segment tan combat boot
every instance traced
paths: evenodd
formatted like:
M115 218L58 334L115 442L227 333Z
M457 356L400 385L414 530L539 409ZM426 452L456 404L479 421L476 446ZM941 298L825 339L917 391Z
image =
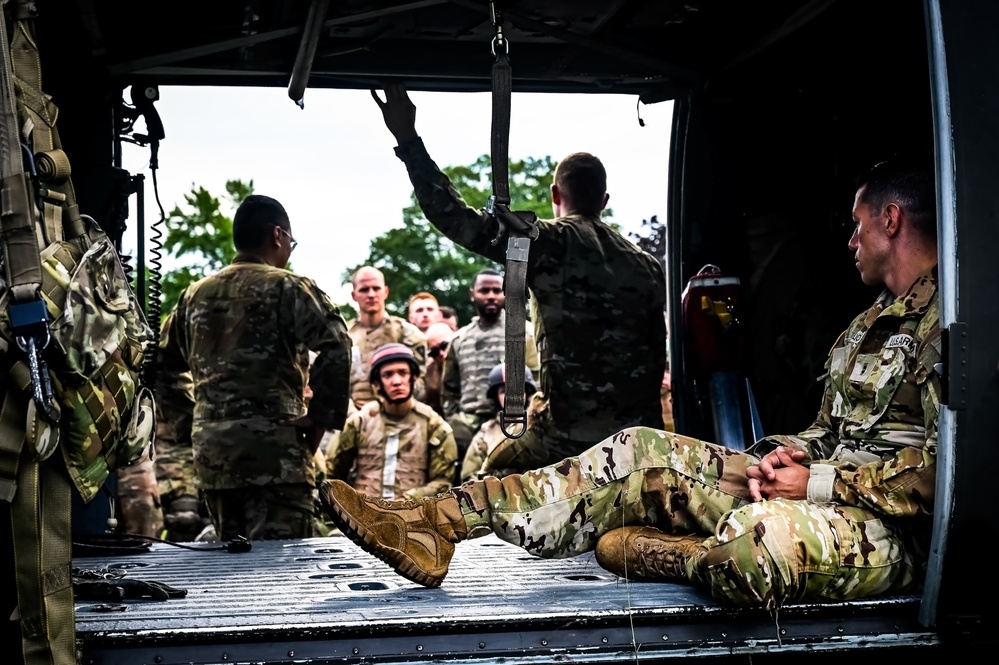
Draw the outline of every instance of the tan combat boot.
M688 582L690 578L686 571L686 564L699 550L706 538L698 536L668 534L656 528L644 526L628 526L609 531L598 540L595 553L597 561L603 568L620 576L633 580Z
M466 538L466 527L457 499L449 492L419 500L403 500L387 501L370 497L358 492L342 481L330 480L320 485L320 494L325 510L339 529L363 549L390 565L397 573L414 582L429 587L438 587L447 574L449 564L454 552L454 544Z

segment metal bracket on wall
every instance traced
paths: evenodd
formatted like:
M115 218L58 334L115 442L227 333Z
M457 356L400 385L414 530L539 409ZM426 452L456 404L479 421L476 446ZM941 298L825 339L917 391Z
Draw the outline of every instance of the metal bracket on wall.
M955 410L965 409L967 405L968 375L968 327L966 323L955 322L943 330L943 362L938 364L935 368L941 377L943 389L942 403Z

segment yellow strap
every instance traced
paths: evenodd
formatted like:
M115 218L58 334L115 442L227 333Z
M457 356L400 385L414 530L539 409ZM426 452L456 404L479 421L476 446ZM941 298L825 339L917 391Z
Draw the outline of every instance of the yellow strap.
M17 399L13 395L9 387L4 396L2 408L0 408L0 500L9 503L13 501L17 488L17 480L18 464L25 439L26 414L22 406L18 409Z
M727 329L732 323L732 316L729 308L726 302L722 301L716 301L707 296L702 296L701 301L701 307L703 311L706 311L718 317L724 329Z
M24 446L18 476L18 490L11 505L11 513L17 592L17 611L22 637L24 665L76 665L75 612L71 581L71 488L65 469L59 467L60 456L40 464L30 459L30 452Z

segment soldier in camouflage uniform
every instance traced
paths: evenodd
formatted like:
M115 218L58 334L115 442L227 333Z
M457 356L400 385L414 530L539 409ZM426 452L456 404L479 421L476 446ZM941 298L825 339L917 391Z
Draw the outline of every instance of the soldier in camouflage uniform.
M505 394L506 374L504 364L498 364L489 371L485 397L492 402L497 415L483 423L473 438L463 458L460 474L461 482L490 475L502 477L516 471L512 469L491 469L489 473L484 471L483 467L490 453L507 439L499 421L498 412L505 404ZM531 369L525 366L525 398L531 401L537 392L537 388Z
M445 414L454 432L460 458L464 457L470 442L483 422L492 418L497 410L494 401L486 396L488 375L494 366L503 361L505 354L505 299L502 274L493 269L484 269L477 274L470 290L470 298L478 314L470 323L457 331L451 341L450 348L444 364L442 396ZM533 332L528 327L525 340L525 363L533 372L541 369Z
M185 289L165 324L160 346L160 373L166 396L184 372L192 374L194 403L190 439L193 444L194 468L218 536L225 541L239 535L257 539L304 537L314 535L314 454L325 431L342 428L347 413L350 343L340 312L312 280L284 270L295 244L286 210L272 198L252 194L237 208L232 225L237 254L231 265ZM307 381L313 393L306 411L304 393ZM319 354L309 371L309 350Z
M437 298L432 294L426 291L415 294L410 297L408 305L408 320L422 332L426 335L428 328L432 325L441 321L441 315Z
M163 514L164 530L161 537L173 541L193 541L210 522L200 500L200 494L194 467L193 445L190 439L194 406L193 382L189 371L173 375L170 383L161 380L158 385L157 423L154 462Z
M123 532L158 538L163 530L164 520L159 491L153 462L146 455L136 464L120 469L116 472L117 482L118 514Z
M494 450L495 465L527 468L577 453L625 427L636 425L663 427L660 388L666 362L665 277L659 262L601 221L600 214L607 204L606 173L597 157L577 152L558 163L551 192L555 220L539 220L527 263L527 277L536 342L540 358L541 410L533 420L537 427L513 442L511 447ZM501 227L494 217L468 207L430 157L415 129L415 108L402 85L387 86L384 103L375 95L388 128L399 142L394 151L405 164L423 213L441 232L457 244L497 262L506 261L505 243L494 243Z
M425 335L409 321L386 313L385 304L389 291L382 273L374 267L366 266L356 271L352 278L352 298L358 304L359 317L348 326L348 333L353 343L350 380L350 394L353 407L359 409L376 398L369 380L371 356L378 347L390 343L401 343L413 350L414 355L423 366L426 362L427 350ZM424 390L422 379L417 382L416 394L422 394Z
M421 369L410 348L402 344L392 343L378 348L371 357L370 380L378 395L377 399L367 404L348 419L328 459L328 477L345 480L353 468L357 472L352 486L366 494L387 499L433 496L450 488L458 458L453 435L446 421L430 407L414 398L413 391Z
M489 531L542 557L567 557L595 549L600 564L629 578L685 581L704 586L722 603L771 609L790 602L845 600L913 589L923 574L931 534L940 392L936 365L941 360L933 185L928 173L902 165L881 163L860 181L854 208L855 230L850 242L864 283L886 285L883 295L848 327L829 353L823 402L813 426L795 436L774 436L761 440L747 453L650 428L629 428L573 458L525 474L468 482L446 494L421 502L372 502L333 482L320 488L325 506L342 530L408 578L430 587L442 583L456 542Z
M443 370L451 341L455 332L447 323L439 322L433 324L427 328L426 334L428 350L428 359L424 374L424 393L416 397L428 405L441 415L445 415L442 400L442 384Z

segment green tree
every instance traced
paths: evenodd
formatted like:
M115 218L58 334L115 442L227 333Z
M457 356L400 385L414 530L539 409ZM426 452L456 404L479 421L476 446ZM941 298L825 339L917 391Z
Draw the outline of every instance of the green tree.
M166 272L162 279L162 311L165 315L175 306L181 292L191 284L209 274L214 273L230 263L236 254L233 242L232 217L222 212L222 202L203 187L192 187L192 191L184 195L186 207L176 206L167 216L163 248L166 254L184 261L184 265ZM233 210L253 192L253 181L229 180L225 185L228 204Z
M368 255L363 263L351 267L344 272L345 281L360 267L370 265L382 270L390 290L387 310L405 318L409 296L422 291L433 293L443 305L454 306L462 324L468 323L474 314L469 298L469 290L475 274L485 268L504 269L500 265L456 245L441 234L423 215L414 195L409 206L404 209L402 226L390 230L371 241ZM509 186L512 209L529 210L545 218L551 217L550 187L556 162L549 156L510 161ZM472 165L447 167L442 169L471 208L484 208L492 192L490 158L483 154Z
M649 220L643 219L641 225L641 231L637 232L629 232L628 235L638 246L638 247L656 257L665 268L666 256L666 230L665 223L659 221L657 215L652 215Z

